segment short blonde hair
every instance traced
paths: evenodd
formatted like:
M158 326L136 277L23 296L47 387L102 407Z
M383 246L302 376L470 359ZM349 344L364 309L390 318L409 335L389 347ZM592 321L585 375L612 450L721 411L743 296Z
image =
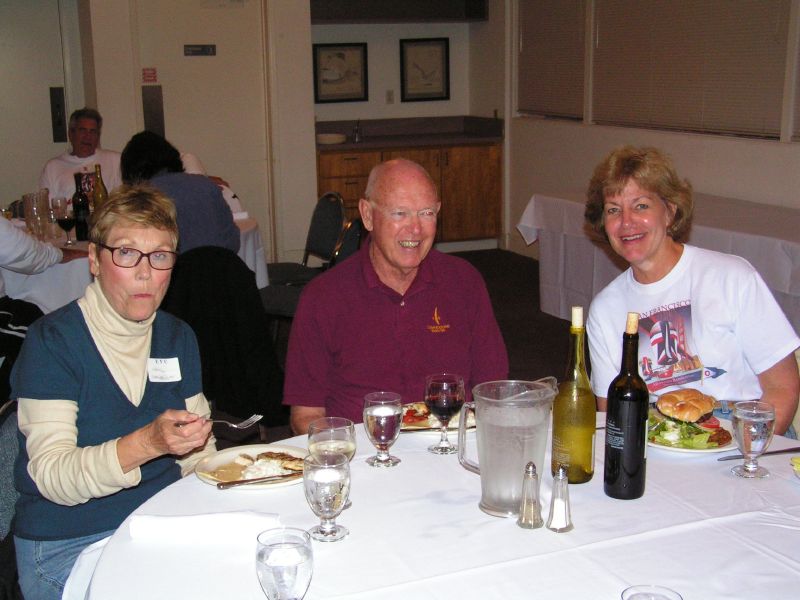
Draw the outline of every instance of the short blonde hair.
M643 189L657 195L665 204L675 207L675 214L671 223L667 229L667 234L677 241L687 234L690 227L693 211L692 185L686 180L680 179L670 158L656 148L625 146L613 150L595 169L588 188L585 212L585 219L594 231L608 238L604 228L604 206L606 198L620 194L629 181L634 181Z
M173 242L173 250L177 247L178 237L178 231L175 206L171 200L158 190L150 186L149 185L122 186L110 195L107 201L92 214L90 222L89 240L96 244L104 244L112 228L121 222L146 227L150 227L169 232Z

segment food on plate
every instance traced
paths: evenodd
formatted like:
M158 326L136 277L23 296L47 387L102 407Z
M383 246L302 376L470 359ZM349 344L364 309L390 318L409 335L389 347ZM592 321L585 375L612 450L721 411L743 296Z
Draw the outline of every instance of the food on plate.
M663 394L657 402L657 409L651 409L648 424L648 440L654 444L671 447L700 450L727 446L733 440L730 432L723 428L712 414L716 402L714 398L693 389L685 389Z
M713 411L715 403L715 399L711 396L706 395L695 389L684 389L662 394L657 401L657 407L660 412L667 416L681 421L690 422L697 422L705 415Z
M257 453L256 457L243 453L238 455L232 462L224 464L203 474L213 479L222 482L233 481L241 479L251 479L276 475L290 475L303 473L303 459L284 452L267 452Z
M424 402L415 402L403 405L403 410L402 429L420 429L441 428L441 425L437 418L432 414ZM453 416L448 425L448 429L457 429L460 413ZM475 427L474 415L470 413L468 414L467 428Z

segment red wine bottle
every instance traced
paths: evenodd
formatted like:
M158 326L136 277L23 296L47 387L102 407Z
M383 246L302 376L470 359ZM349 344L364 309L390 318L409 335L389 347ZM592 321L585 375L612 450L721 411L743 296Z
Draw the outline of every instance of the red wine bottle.
M83 174L79 172L74 174L75 184L75 192L72 197L73 212L75 220L75 233L77 241L84 241L88 240L89 221L90 211L89 199L83 188Z
M623 337L623 349L620 372L609 386L607 397L607 410L604 473L604 490L607 496L618 499L635 499L644 495L645 485L647 429L649 403L649 394L645 383L638 373L638 313L630 312L627 316L626 328Z

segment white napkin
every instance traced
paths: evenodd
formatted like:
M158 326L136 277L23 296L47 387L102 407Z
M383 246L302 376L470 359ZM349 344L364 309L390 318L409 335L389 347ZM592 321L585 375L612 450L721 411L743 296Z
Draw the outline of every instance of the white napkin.
M111 535L88 546L81 552L73 566L70 574L66 582L62 595L62 600L84 600L98 561L106 545L111 538Z
M254 540L261 531L280 526L278 514L251 511L227 512L179 516L133 515L128 523L131 539L181 544L192 543L230 543L239 544Z

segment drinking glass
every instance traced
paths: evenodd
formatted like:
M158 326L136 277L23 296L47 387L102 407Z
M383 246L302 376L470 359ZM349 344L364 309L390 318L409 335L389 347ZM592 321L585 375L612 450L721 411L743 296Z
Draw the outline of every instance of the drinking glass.
M654 585L635 585L624 590L621 595L621 600L682 600L682 596L671 589L662 586Z
M765 468L758 465L757 459L768 447L772 439L774 431L775 415L774 407L768 403L760 401L736 402L733 410L732 421L736 442L742 454L745 458L743 464L732 467L731 472L738 476L745 478L762 478L769 475L769 471Z
M280 527L263 531L257 536L256 571L262 589L268 600L302 600L309 586L313 571L313 555L310 535L302 529Z
M389 454L388 450L396 440L400 432L402 421L402 400L400 395L392 392L379 391L370 393L365 396L363 415L363 420L366 432L371 442L377 449L377 455L368 458L365 462L374 467L392 467L400 463L400 459Z
M75 221L71 204L67 198L61 197L52 198L52 208L59 226L66 234L67 239L65 245L70 246L74 244L70 236L70 232L75 225Z
M441 425L441 435L439 443L428 447L428 451L435 454L451 454L457 452L457 446L452 444L448 439L448 428L451 418L459 412L465 400L464 380L461 376L450 373L441 373L427 376L426 380L424 401L428 409L439 421Z
M356 441L354 423L349 419L338 417L323 417L310 422L308 430L308 447L310 453L331 452L338 452L344 454L351 462L356 450ZM349 497L343 509L348 509L353 505Z
M354 424L351 420L339 417L323 417L310 422L308 430L308 448L311 453L330 452L338 452L344 454L351 462L356 450L356 442Z
M339 541L349 534L348 529L335 523L335 519L342 511L349 495L350 483L350 471L348 457L342 453L328 452L310 454L304 458L303 478L305 495L312 510L320 519L320 524L309 530L310 536L316 540L323 542Z

